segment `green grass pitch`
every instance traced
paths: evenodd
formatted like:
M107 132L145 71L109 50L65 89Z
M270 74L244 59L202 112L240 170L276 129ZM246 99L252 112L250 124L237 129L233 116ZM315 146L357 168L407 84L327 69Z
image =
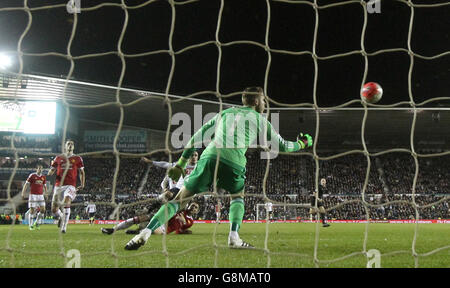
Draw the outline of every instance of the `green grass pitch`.
M250 250L230 249L226 247L229 224L196 224L192 227L193 235L168 235L164 237L160 235L152 235L148 243L137 251L125 251L124 246L133 236L120 231L113 235L103 235L100 231L101 225L69 225L67 234L61 235L55 225L42 225L40 231L29 231L26 225L0 225L0 268L13 267L28 267L63 268L70 259L62 257L72 248L80 251L80 267L85 268L105 268L109 267L130 268L159 267L184 268L204 267L245 268L282 268L287 267L300 268L315 267L314 260L315 235L317 227L319 232L319 240L316 252L320 267L342 267L365 268L368 260L362 253L364 241L366 224L342 224L332 223L331 227L325 228L309 223L251 223L243 224L240 234L243 239L254 245L258 249ZM381 268L411 268L415 266L415 258L411 255L416 224L388 224L374 223L369 225L367 243L367 250L376 249L381 253ZM450 267L450 226L446 224L419 224L415 246L416 251L419 255L434 252L427 256L418 256L418 267ZM267 249L265 251L266 227L268 228Z

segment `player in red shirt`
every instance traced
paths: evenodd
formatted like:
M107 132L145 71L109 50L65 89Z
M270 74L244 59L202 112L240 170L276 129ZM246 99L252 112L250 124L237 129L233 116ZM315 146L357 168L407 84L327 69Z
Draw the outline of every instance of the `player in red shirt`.
M216 223L219 223L220 225L221 213L222 205L220 200L220 198L215 206L216 218Z
M50 170L48 174L49 176L56 173L56 178L52 202L52 212L58 220L58 227L60 227L62 233L66 233L67 224L70 217L70 210L71 202L75 199L77 191L84 188L85 184L85 176L83 160L80 156L73 154L74 148L74 142L71 140L67 140L65 144L65 153L57 156L55 158L52 162ZM77 182L78 170L81 184L77 187ZM59 209L61 205L64 205L64 215ZM61 196L63 196L63 200L61 203Z
M29 186L30 190L28 203L29 211L27 219L29 224L29 229L34 230L35 228L39 229L39 222L42 218L45 213L45 202L47 197L46 176L42 174L43 166L39 164L36 167L36 172L29 175L23 187L22 192L22 199L27 199L25 194Z
M176 234L192 234L192 230L187 230L193 225L194 221L192 216L199 212L199 205L193 201L185 210L180 211L171 218L167 224L167 233L165 229L165 225L161 226L153 232L156 234L164 234L164 233L168 234L175 231Z

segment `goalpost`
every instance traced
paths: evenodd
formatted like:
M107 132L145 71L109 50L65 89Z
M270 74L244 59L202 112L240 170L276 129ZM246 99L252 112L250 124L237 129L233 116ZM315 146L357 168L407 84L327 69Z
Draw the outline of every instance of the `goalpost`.
M284 204L277 203L272 204L273 220L277 222L295 221L303 219L304 221L309 214L309 208L312 206L309 204L305 204L283 203ZM268 221L268 216L267 209L265 204L256 204L256 222L264 221Z
M315 163L314 180L316 190L319 185L319 161L327 161L351 154L364 155L368 162L360 197L357 201L363 205L367 221L364 232L364 240L360 250L335 259L320 259L318 252L320 236L319 223L316 223L314 246L314 252L311 256L314 267L321 267L357 255L368 256L369 221L369 210L395 203L391 201L379 204L371 204L366 201L366 196L371 168L371 156L378 156L394 152L407 153L413 157L416 171L412 185L412 201L401 201L414 208L416 221L410 250L406 252L413 256L415 267L419 267L420 259L450 248L450 244L424 253L419 253L416 248L419 228L420 209L424 208L417 204L415 198L419 167L419 158L434 157L450 155L450 151L431 154L418 154L414 144L414 134L418 113L429 104L441 100L450 100L450 97L439 95L420 103L416 102L413 93L413 75L415 61L419 59L428 61L450 56L450 51L430 56L425 56L415 52L411 45L412 31L415 23L414 14L417 9L436 9L450 5L449 1L441 3L419 4L411 0L396 0L410 10L410 16L406 48L384 49L369 53L365 48L366 32L368 21L368 15L375 8L364 1L341 1L332 4L322 5L317 1L269 0L265 1L267 14L265 21L265 38L263 43L245 40L223 42L220 37L225 0L221 0L217 20L216 32L214 39L177 50L173 48L176 12L180 6L189 5L198 1L168 1L172 11L168 49L126 54L122 49L131 10L137 10L156 2L152 0L136 5L127 5L126 1L107 2L94 6L86 6L88 1L71 0L55 5L30 7L29 1L25 0L20 5L0 8L0 13L25 12L27 19L27 24L20 36L16 50L4 53L16 56L19 61L19 69L15 76L18 81L11 82L8 87L0 87L0 96L11 99L21 99L21 88L24 84L24 57L40 57L55 56L66 60L71 64L63 85L62 93L52 95L62 102L66 112L61 142L66 141L71 108L95 109L101 107L117 107L121 116L126 108L136 105L147 99L158 99L166 102L168 117L172 119L172 108L175 103L206 94L216 95L219 104L230 97L239 95L241 91L225 94L220 91L220 76L223 47L228 46L250 45L264 49L267 55L264 78L264 91L272 103L286 109L299 109L307 108L315 111L317 119L316 133L312 137L317 140L320 132L320 113L323 109L336 110L361 103L364 114L361 124L361 137L363 148L327 157L318 156L316 140L311 151L298 154L311 156ZM358 98L335 107L319 107L318 102L318 81L319 62L354 55L360 55L364 61L364 72L360 80L361 88L366 81L369 69L369 58L380 54L398 52L408 55L410 61L408 75L408 93L409 101L387 105L367 105ZM273 54L292 55L309 55L314 65L314 75L312 103L280 104L268 95L267 87L271 69L271 62ZM100 104L73 104L67 97L67 90L75 68L77 60L106 56L115 55L120 61L121 69L115 89L106 102ZM360 46L357 50L326 56L322 56L317 53L317 41L321 19L318 11L340 6L345 7L354 3L360 4L363 17ZM301 51L292 51L275 49L269 46L271 18L271 9L273 2L284 3L290 5L302 5L313 12L315 21L314 28L314 37L311 50ZM169 94L176 67L176 55L211 44L218 48L216 89L212 91L197 91L181 98L173 99ZM115 50L95 54L72 56L72 46L79 22L79 13L88 13L106 7L123 12L124 22ZM372 154L367 148L365 137L365 130L369 108L392 109L406 104L413 114L409 149L390 149ZM73 17L73 24L66 52L31 53L24 50L22 45L33 24L32 12L42 10L53 11L57 8L66 8ZM124 90L123 83L127 68L127 60L138 57L159 54L170 57L170 70L164 92L160 94L144 91L138 91L142 97L135 101L126 103L121 97ZM124 126L124 118L120 117L117 127L112 152L116 163L112 181L111 199L107 204L114 208L120 209L115 201L116 187L120 165L120 157L124 155L138 157L158 152L168 152L170 162L175 160L179 151L170 150L170 123L166 131L165 148L158 151L153 150L148 153L121 153L117 146L120 133ZM298 207L302 211L310 207L305 204L287 204L274 204L274 209L281 209L283 221L298 217ZM11 224L6 240L6 245L0 249L10 254L12 258L22 250L11 246L14 231ZM266 266L271 268L271 255L276 254L269 249L269 228L267 227L261 256L267 258ZM9 179L6 198L0 199L2 203L14 203L11 194L13 179L19 167L17 160ZM263 180L261 199L267 198L267 181L270 167L268 159ZM211 246L215 250L214 267L218 267L219 247L215 229ZM12 151L18 161L18 150L12 141L6 146L0 148L5 151ZM118 258L123 257L118 254L112 244L111 250L105 253L115 259L115 266L119 266ZM264 204L257 204L257 221L264 219ZM162 252L166 258L166 267L170 267L169 258L173 255L164 244ZM64 238L60 235L58 239L62 252L64 251ZM450 196L444 196L438 203L449 200ZM35 90L36 95L42 95L42 91ZM62 253L67 263L69 256ZM214 195L219 194L215 186ZM142 252L142 254L150 254L153 252ZM344 203L334 208L339 209ZM90 156L96 153L85 153ZM15 214L16 206L12 205ZM402 254L406 251L395 251ZM101 254L93 253L89 256Z

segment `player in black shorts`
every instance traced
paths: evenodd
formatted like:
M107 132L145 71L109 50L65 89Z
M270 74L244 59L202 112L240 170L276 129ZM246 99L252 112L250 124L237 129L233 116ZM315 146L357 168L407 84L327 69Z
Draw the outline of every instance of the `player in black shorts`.
M130 229L125 232L128 234L137 234L143 229L147 226L148 222L153 214L153 212L158 210L161 206L163 204L173 199L175 195L179 192L179 188L173 188L171 189L165 188L163 193L143 211L140 211L137 216L128 219L116 225L112 228L101 228L102 233L107 234L112 234L117 231L126 229L135 224L139 225L136 230Z
M318 211L322 220L323 227L327 227L331 226L326 222L326 213L323 202L323 195L325 191L325 194L327 190L326 185L326 179L322 178L320 182L318 195L317 200L317 205ZM312 193L314 194L311 197L311 203L310 214L312 215L316 215L317 211L315 207L316 199L316 193Z

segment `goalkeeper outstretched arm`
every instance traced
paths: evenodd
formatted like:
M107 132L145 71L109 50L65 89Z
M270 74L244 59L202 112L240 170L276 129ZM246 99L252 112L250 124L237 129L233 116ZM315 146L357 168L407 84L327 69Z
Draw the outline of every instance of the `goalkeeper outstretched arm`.
M142 157L141 160L142 161L145 163L153 165L160 168L167 169L171 167L172 167L172 163L171 163L164 161L154 161L145 157Z
M294 152L311 147L313 143L312 137L308 134L300 133L297 137L297 141L293 142L294 141L288 141L282 138L275 130L269 121L265 120L265 124L267 128L267 138L274 142L273 139L276 139L275 145L278 145L278 151L283 152Z
M261 133L264 133L267 138L271 140L271 142L278 146L278 151L285 152L295 152L312 146L313 141L311 135L300 133L297 138L297 141L286 141L277 133L269 121L263 117L258 113L259 118L257 131L255 138ZM215 126L218 120L219 114L218 114L202 126L191 138L177 163L173 168L169 169L168 174L170 178L175 180L184 175L184 170L188 162L189 158L196 149L197 146L203 142L205 133ZM249 135L252 131L248 131Z
M168 170L168 176L172 179L176 181L182 176L184 177L184 170L188 163L189 159L196 149L198 145L203 143L204 136L207 131L210 131L211 128L215 127L217 119L219 114L215 116L201 127L191 138L188 142L180 158L175 166Z

